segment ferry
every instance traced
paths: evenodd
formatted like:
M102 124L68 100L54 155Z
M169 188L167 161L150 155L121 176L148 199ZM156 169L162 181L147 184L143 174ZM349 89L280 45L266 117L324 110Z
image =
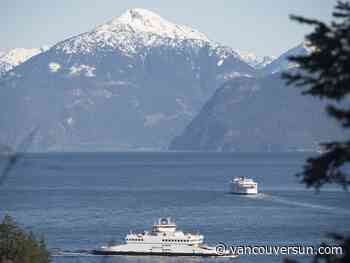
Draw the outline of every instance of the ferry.
M249 195L250 194L255 195L253 194L258 194L258 184L251 179L243 177L237 177L230 181L230 187L231 193L236 194L245 194Z
M93 251L93 254L98 255L145 255L168 256L189 256L212 257L227 257L234 258L239 256L237 255L233 255L228 251L223 253L219 253L216 251L216 247L209 246L203 243L205 238L200 234L187 233L177 230L175 221L168 217L166 218L160 218L153 226L150 232L146 231L142 233L130 233L125 236L125 244L104 246L99 249Z

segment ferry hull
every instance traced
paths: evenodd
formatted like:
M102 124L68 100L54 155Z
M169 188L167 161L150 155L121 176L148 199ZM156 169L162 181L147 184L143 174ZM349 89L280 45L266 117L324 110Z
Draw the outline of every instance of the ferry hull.
M258 194L258 190L257 186L255 187L248 188L232 183L231 182L231 187L230 191L232 194L247 195L254 195Z
M92 254L97 255L105 255L109 256L114 255L122 255L143 256L172 256L170 257L178 256L199 257L227 257L229 256L227 255L219 255L215 252L211 253L193 253L173 252L154 252L148 251L150 252L130 251L107 251L96 250L92 251ZM235 258L239 256L233 255L232 255L228 257Z
M231 191L231 194L242 195L255 195L259 193L256 191Z

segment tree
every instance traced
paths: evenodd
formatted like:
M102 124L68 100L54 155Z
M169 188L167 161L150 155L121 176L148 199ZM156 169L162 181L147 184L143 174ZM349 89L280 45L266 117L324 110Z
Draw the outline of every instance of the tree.
M312 51L309 55L293 57L288 58L293 62L296 62L301 67L295 72L284 73L284 77L288 80L289 85L293 85L303 89L303 94L308 95L315 96L328 101L327 111L330 116L334 118L347 130L350 126L350 110L349 105L344 107L344 101L347 99L350 92L350 4L347 2L338 2L333 13L335 20L329 25L317 20L309 19L297 16L292 16L292 19L305 24L311 25L315 27L314 31L310 34L306 36L307 44ZM337 183L346 188L350 183L349 176L344 172L342 168L344 164L350 161L350 139L342 142L329 142L322 145L326 152L317 157L308 159L302 174L299 174L307 187L314 187L318 189L325 183Z
M0 262L9 263L47 263L51 261L49 253L46 247L45 241L43 239L39 240L35 237L33 233L27 233L18 226L13 220L10 216L6 215L0 225Z
M350 109L347 101L349 97L350 89L350 2L337 1L333 15L334 21L329 24L313 19L309 19L298 16L292 16L292 19L304 24L310 25L314 27L314 31L305 37L308 45L312 51L307 55L303 56L289 57L290 61L297 63L300 67L296 70L282 74L287 80L287 84L295 86L302 89L302 94L318 97L321 99L326 99L328 103L327 110L328 114L333 118L345 129L350 128ZM318 190L325 184L330 183L335 183L341 185L346 191L350 181L349 176L344 170L344 165L350 161L350 139L342 141L335 141L321 144L325 150L320 156L308 159L306 164L302 173L298 174L307 187L312 187ZM333 263L350 262L350 237L346 237L341 235L333 235L334 240L340 244L343 248L343 255L316 256L313 262L324 262Z

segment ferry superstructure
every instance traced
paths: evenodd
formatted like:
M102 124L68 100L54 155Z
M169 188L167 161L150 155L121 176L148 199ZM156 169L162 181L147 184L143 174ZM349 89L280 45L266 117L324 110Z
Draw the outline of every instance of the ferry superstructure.
M238 257L235 255L230 255L229 251L225 254L218 254L215 247L209 246L203 243L204 239L203 235L200 234L186 233L176 230L176 226L175 221L168 217L169 218L160 218L153 226L151 232L133 233L127 234L125 238L125 244L118 245L104 246L97 250L92 251L94 254L103 255L147 255L170 256L200 256L211 257L223 256Z
M231 193L236 194L258 194L258 184L251 179L243 177L235 177L230 183L230 187Z

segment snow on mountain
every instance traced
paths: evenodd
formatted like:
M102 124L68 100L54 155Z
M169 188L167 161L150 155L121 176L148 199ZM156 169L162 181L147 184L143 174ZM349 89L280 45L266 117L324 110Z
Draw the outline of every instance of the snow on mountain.
M86 54L107 48L114 49L118 49L130 55L138 52L146 46L159 46L171 42L175 45L184 40L191 40L199 42L210 42L205 34L186 26L175 24L164 19L157 14L145 9L136 8L128 10L120 16L104 24L97 27L93 30L58 44L55 48L58 50L62 50L68 54Z
M166 149L171 139L183 129L199 111L202 106L225 81L242 76L250 77L256 75L256 70L241 60L237 52L230 48L211 41L202 33L188 27L172 23L149 11L142 9L130 9L120 16L89 31L60 42L48 50L16 67L0 81L0 122L3 128L0 137L0 142L8 137L8 133L19 138L25 137L27 131L38 126L40 129L31 147L31 151L61 151L153 149Z
M272 74L276 73L293 68L297 67L298 65L288 60L288 57L293 56L301 56L306 55L312 52L312 48L307 45L307 43L303 42L302 43L282 54L276 59L274 60L261 70L265 74Z
M256 66L257 69L261 69L265 67L271 63L277 58L273 56L265 56L261 59L259 59L259 63Z
M255 53L243 51L237 51L236 49L237 54L239 55L240 59L248 64L253 67L257 69L259 69L263 68L269 64L274 60L277 58L270 56L265 56L261 58L256 55Z
M154 34L159 35L165 38L192 39L196 39L205 41L209 41L205 34L193 29L186 26L175 24L164 19L158 15L148 10L138 8L134 9L127 10L124 14L108 23L108 24L98 28L98 30L109 30L113 31L121 25L126 25L130 27L135 32L146 32Z
M18 65L24 62L30 58L42 52L44 50L40 49L32 48L31 49L25 48L15 48L1 54L0 52L0 76L6 72L12 69Z

